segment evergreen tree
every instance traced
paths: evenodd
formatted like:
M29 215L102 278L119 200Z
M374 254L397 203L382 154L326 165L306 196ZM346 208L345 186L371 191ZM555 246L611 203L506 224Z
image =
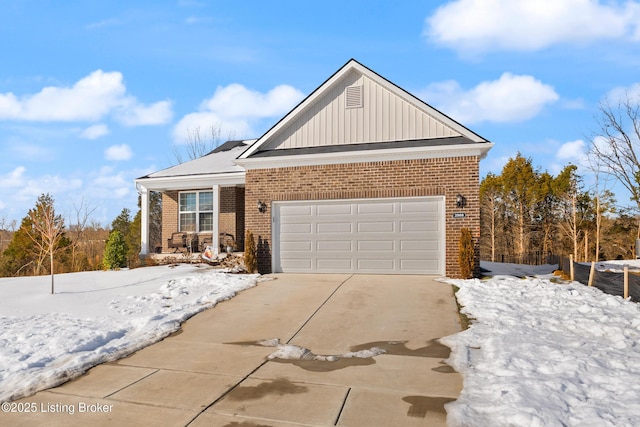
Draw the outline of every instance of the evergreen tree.
M15 232L7 248L3 253L2 262L0 266L0 272L3 277L7 277L37 274L36 269L38 262L39 254L28 234L28 230L32 229L32 222L29 216L26 216L21 222L19 229Z
M139 256L141 248L141 212L139 209L133 220L129 225L125 240L127 248L127 263L130 268L133 268L138 266L140 258Z
M111 226L111 231L119 231L122 236L125 236L129 234L129 228L131 223L130 212L129 208L123 208L120 214L112 221Z
M105 269L117 269L127 267L127 247L124 236L118 230L114 230L110 234L107 242L105 248L103 263Z
M532 226L532 221L535 207L539 197L538 185L539 173L533 167L532 160L522 157L519 152L515 159L510 159L504 167L502 171L502 180L506 206L511 215L515 231L513 237L515 256L522 262L525 255L530 249Z

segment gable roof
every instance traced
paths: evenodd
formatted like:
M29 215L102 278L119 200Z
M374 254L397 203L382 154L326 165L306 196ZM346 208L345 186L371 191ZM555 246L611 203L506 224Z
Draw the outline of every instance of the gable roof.
M250 164L245 159L309 154L313 152L358 151L362 149L389 149L405 147L407 141L412 141L412 146L433 147L447 145L472 144L481 143L485 152L493 145L485 139L353 59L351 59L261 137L238 158L240 164L246 167ZM386 144L403 141L405 144Z

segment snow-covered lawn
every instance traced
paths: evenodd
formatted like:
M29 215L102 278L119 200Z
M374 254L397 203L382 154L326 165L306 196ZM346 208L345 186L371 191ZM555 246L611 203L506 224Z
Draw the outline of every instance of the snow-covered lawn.
M176 267L165 266L151 267L128 270L63 274L55 276L56 294L50 295L50 276L0 279L0 402L24 396L59 384L82 373L91 367L104 362L115 360L160 340L178 329L182 322L197 313L233 296L238 292L256 285L258 275L235 275L214 270L207 266L180 265Z
M475 319L470 329L440 341L453 348L448 363L464 375L464 389L458 400L447 405L448 422L454 426L640 426L640 305L604 293L576 282L555 284L555 277L545 273L544 267L533 270L537 277L518 278L508 273L519 276L527 275L524 267L483 263L483 267L499 274L488 280L447 280L461 289L456 293L465 313ZM612 264L636 264L636 261L623 261ZM555 266L546 266L546 273L551 273Z

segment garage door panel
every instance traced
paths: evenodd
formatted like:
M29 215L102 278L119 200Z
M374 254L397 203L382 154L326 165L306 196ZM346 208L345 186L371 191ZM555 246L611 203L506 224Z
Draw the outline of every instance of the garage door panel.
M357 204L357 210L358 214L393 214L395 206L394 203L388 202L390 203L363 203Z
M413 274L444 274L444 199L440 197L423 197L423 198L280 202L274 202L273 237L274 271L293 272L305 272Z
M395 270L395 260L391 259L357 259L357 266L359 270L376 271L391 271Z
M375 251L382 251L391 252L395 250L395 240L359 240L357 243L357 247L359 252Z
M281 260L281 266L283 271L307 271L311 270L312 266L312 261L310 258L298 259L289 257Z
M353 242L349 240L324 240L316 242L316 247L319 252L335 252L340 251L351 252L353 248Z
M317 259L317 270L320 271L332 272L337 270L342 271L351 271L354 269L354 265L353 260L343 258L321 258Z
M317 205L317 216L335 215L351 215L352 213L353 206L349 204L329 204L325 205Z
M297 251L304 252L312 252L312 242L307 240L303 240L301 241L287 241L281 242L280 247L281 252L293 252Z
M357 224L357 231L360 233L389 233L395 231L395 226L394 222L362 222Z
M403 252L418 251L436 251L440 249L439 241L435 240L429 240L413 241L415 240L407 241L405 240L400 242L400 247Z
M305 223L291 223L287 224L283 224L281 230L283 233L292 234L309 234L312 232L312 228L311 224Z
M280 207L280 216L310 216L313 214L313 210L312 206L298 205L284 205Z
M400 232L437 232L439 229L439 224L434 221L400 221Z
M423 259L419 260L415 260L405 259L400 262L401 263L400 267L403 271L412 272L420 272L425 270L434 270L434 271L438 269L438 265L437 261L433 260L425 260Z
M407 203L403 202L400 203L400 213L416 213L421 215L430 213L436 215L438 214L439 210L438 205L433 203L434 202L426 201L424 202L411 202Z
M318 223L316 226L317 232L318 234L335 233L351 233L353 229L353 224L349 222L329 222L325 223Z

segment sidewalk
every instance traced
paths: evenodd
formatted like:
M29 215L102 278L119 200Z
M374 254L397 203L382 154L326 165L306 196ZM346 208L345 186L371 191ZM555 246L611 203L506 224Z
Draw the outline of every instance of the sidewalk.
M456 399L462 387L462 378L442 361L450 351L433 340L460 331L451 287L425 276L327 275L280 274L202 313L184 323L180 332L117 362L100 365L76 380L16 402L31 413L0 414L0 424L20 426L131 425L186 426L399 426L446 426L444 404ZM307 360L266 360L277 349L258 345L256 341L274 339L306 348L317 355L335 355L378 347L384 348L386 353L370 358L344 358L334 362Z

